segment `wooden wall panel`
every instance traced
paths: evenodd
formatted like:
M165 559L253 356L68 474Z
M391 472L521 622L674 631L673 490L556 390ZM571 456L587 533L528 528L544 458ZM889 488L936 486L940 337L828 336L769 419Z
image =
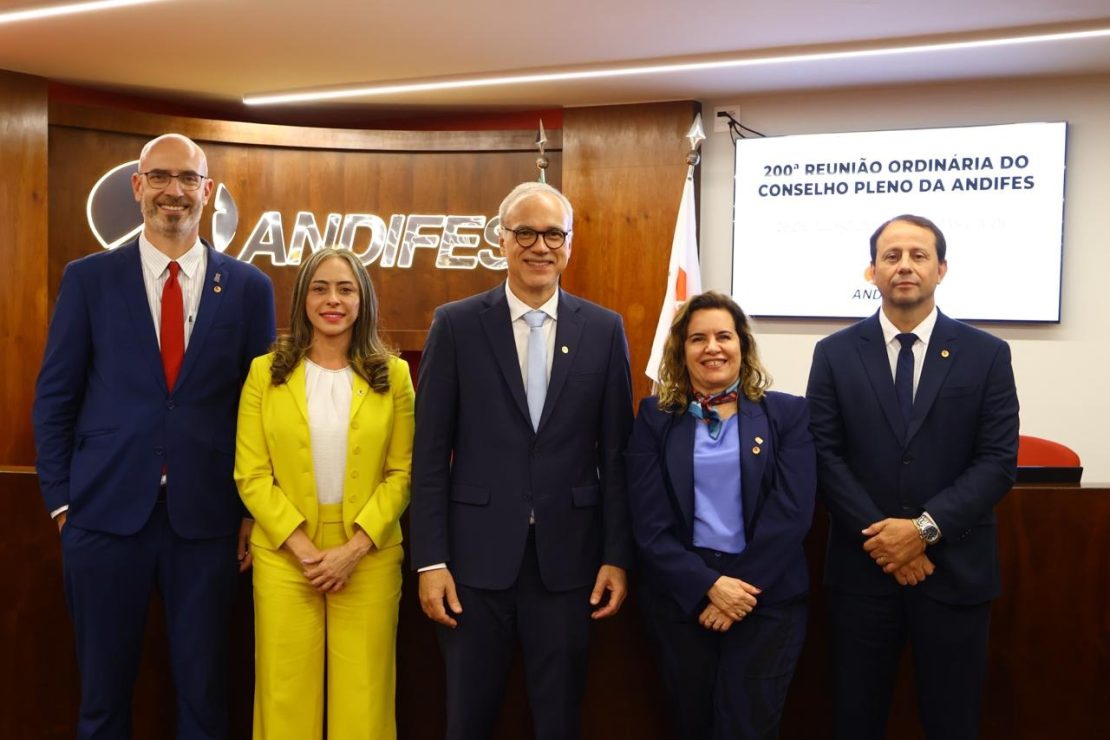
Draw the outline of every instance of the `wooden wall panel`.
M517 132L360 132L176 119L170 117L121 115L117 121L94 109L53 106L50 129L50 194L55 200L50 212L50 284L52 300L66 262L101 249L90 231L85 215L85 201L98 178L112 167L136 158L143 144L157 131L178 131L195 136L207 153L210 175L233 195L239 211L238 231L226 253L237 256L264 211L280 210L286 243L290 242L297 211L312 212L322 232L328 212L377 214L388 223L392 214L439 214L495 216L501 199L516 184L536 177L533 134ZM382 321L393 343L406 350L419 350L436 305L489 288L504 279L503 269L435 269L435 249L417 248L411 269L370 265L371 276L379 293ZM297 266L274 266L268 256L258 255L251 261L274 279L279 326L287 326ZM562 154L551 151L549 177L558 184ZM200 226L202 237L211 238L211 201ZM478 249L459 249L461 255L496 248L483 242ZM355 245L364 249L370 240L364 229ZM480 231L471 228L466 233L481 237Z
M568 109L564 115L563 146L563 189L575 207L574 252L563 283L568 289L623 314L631 355L634 394L637 400L649 394L651 384L644 373L664 295L670 251L680 200L688 167L684 159L690 145L685 136L700 106L690 101L659 104Z
M34 452L29 422L35 377L42 355L48 318L47 227L47 86L45 80L0 70L0 254L4 263L0 275L0 339L3 349L0 353L0 406L8 423L0 425L0 464L33 464Z
M1104 710L1110 685L1110 577L1110 486L1020 487L1011 492L997 508L1003 593L992 609L992 631L982 731L982 740L1101 740L1109 727ZM0 736L57 740L73 737L78 691L71 630L65 609L57 533L43 511L32 469L0 469L0 521L6 522L8 535L0 540L0 558L10 566L0 570L0 591L7 601L0 624L0 650L6 669L0 673ZM616 619L595 626L584 718L584 738L613 737L665 740L668 736L656 662L640 625L635 604L629 603ZM397 711L400 740L426 740L444 736L443 671L432 625L419 611L415 577L405 572L399 630ZM814 588L807 640L785 711L782 736L786 740L828 738L831 707L828 673L828 615L819 586L827 524L821 513L806 543ZM172 691L159 604L153 604L135 706L135 737L169 737L172 721ZM242 577L234 623L231 661L233 738L249 739L252 681L252 638L249 576ZM517 661L494 740L525 740L532 737L522 674ZM922 740L907 662L903 664L887 734L890 740Z

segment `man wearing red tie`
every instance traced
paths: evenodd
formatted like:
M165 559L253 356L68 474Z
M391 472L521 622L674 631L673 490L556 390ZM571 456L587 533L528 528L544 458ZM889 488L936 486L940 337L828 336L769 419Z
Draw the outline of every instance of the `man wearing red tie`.
M226 682L228 625L237 572L250 566L245 544L251 523L244 519L232 476L238 396L252 359L266 351L275 333L273 294L269 279L254 267L219 254L199 237L199 221L213 188L203 150L184 136L169 133L147 143L131 182L143 216L143 230L136 239L112 251L91 255L66 266L37 383L33 415L39 479L45 502L60 531L66 595L74 625L81 686L78 738L130 738L130 708L149 599L156 588L164 602L174 683L177 690L176 733L177 738L223 738L227 732Z

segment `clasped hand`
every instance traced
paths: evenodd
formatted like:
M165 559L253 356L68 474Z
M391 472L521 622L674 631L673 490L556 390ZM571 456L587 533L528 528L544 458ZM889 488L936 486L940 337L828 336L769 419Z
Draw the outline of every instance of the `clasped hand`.
M374 547L374 543L366 533L357 527L353 536L345 544L321 550L316 546L300 528L286 541L287 548L292 551L304 567L303 574L315 589L322 593L337 593L346 585L352 572L362 558Z
M721 575L710 588L707 593L711 603L723 615L734 622L742 619L752 611L757 604L757 595L761 594L761 589L745 582L740 579ZM707 616L703 610L702 617Z
M884 572L893 576L899 584L913 586L919 584L934 572L935 566L925 553L925 544L912 520L889 518L874 523L862 530L862 534L869 538L863 543L863 548Z

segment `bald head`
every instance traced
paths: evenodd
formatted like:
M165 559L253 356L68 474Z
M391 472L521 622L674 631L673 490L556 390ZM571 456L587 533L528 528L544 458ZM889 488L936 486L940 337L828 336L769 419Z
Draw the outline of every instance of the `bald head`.
M202 149L187 137L179 134L166 134L149 141L141 151L138 169L132 176L132 185L135 199L140 205L144 220L144 235L157 248L174 260L194 245L199 237L199 225L203 209L213 191L213 181L207 177L208 169L206 157Z
M207 175L207 162L205 153L195 142L181 134L169 133L157 137L146 143L140 154L138 167L141 173L150 169L147 165L155 154L182 158L182 159L193 163L193 170L199 174Z

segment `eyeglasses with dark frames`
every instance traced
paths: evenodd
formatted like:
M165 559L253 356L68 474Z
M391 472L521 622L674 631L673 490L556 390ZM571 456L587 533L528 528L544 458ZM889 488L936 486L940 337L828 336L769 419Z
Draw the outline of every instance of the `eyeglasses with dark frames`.
M208 176L193 172L185 172L174 174L160 170L151 170L146 172L139 172L140 175L146 177L147 182L152 188L160 190L168 187L172 179L177 179L182 190L189 191L198 190Z
M519 227L514 229L505 227L501 227L502 232L512 233L518 245L526 249L535 245L541 236L546 246L550 249L555 250L560 248L565 244L567 236L572 232L555 228L539 231L529 227Z

